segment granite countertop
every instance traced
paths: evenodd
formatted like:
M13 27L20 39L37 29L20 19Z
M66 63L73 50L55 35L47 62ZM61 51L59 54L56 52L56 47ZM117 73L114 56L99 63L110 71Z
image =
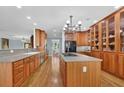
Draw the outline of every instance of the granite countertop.
M31 52L27 53L21 53L16 55L12 55L1 57L0 58L0 63L3 62L13 62L23 59L27 57L29 57L33 55L35 55L40 53L42 52Z
M71 53L77 56L65 56L62 54L61 56L65 62L101 62L103 60L98 58L97 58L85 55L84 55L77 53Z

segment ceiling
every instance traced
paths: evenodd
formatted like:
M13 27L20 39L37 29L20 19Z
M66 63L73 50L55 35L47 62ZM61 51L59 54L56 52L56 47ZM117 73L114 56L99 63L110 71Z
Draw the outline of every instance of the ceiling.
M61 33L63 29L63 27L67 20L69 20L69 16L72 15L73 15L73 24L77 24L78 21L82 21L82 28L86 27L87 28L91 25L92 25L95 20L99 20L109 14L116 10L114 7L114 6L77 6L23 6L22 8L18 8L14 6L0 6L0 37L8 37L10 38L14 36L15 38L16 36L29 37L33 32L34 28L40 28L44 29L47 33L48 34L48 38L61 38ZM31 18L29 21L26 17L26 16L30 16ZM38 24L37 25L33 25L34 22Z

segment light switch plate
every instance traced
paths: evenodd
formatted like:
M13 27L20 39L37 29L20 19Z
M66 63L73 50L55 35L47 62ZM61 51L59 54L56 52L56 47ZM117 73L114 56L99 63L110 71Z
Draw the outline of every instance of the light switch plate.
M87 72L87 66L83 66L83 72Z

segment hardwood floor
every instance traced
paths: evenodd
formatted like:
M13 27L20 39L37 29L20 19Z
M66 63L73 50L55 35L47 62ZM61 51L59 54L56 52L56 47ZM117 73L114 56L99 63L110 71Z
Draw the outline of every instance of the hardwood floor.
M30 76L28 80L27 80L23 83L22 87L63 87L62 80L59 70L59 58L57 57L49 57L49 59L44 63ZM104 87L124 87L124 80L118 78L103 71L102 70L101 81L101 86Z
M124 80L121 79L110 74L106 72L102 71L102 75L101 84L102 87L124 87Z
M35 73L33 73L31 77L23 83L22 87L61 87L63 86L62 81L59 70L59 58L57 57L49 57L49 59L38 68Z

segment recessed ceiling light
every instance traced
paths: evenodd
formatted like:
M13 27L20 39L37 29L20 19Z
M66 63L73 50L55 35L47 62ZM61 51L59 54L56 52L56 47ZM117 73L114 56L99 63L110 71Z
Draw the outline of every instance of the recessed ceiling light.
M31 19L31 17L29 16L25 17L28 19Z
M32 24L36 26L37 24L38 23L34 23Z
M21 8L23 7L21 6L15 6L20 9Z

